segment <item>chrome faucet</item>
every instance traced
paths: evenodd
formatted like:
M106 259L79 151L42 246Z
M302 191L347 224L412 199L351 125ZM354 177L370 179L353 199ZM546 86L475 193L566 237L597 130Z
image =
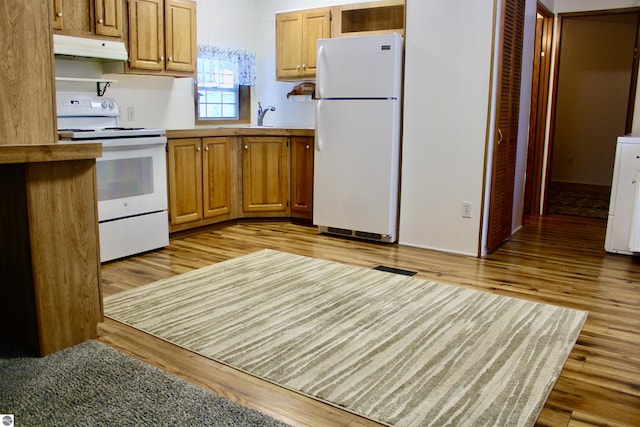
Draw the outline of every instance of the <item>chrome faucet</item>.
M274 111L277 109L273 106L269 105L264 108L262 107L260 102L258 102L259 107L258 110L257 126L263 126L263 123L264 117L268 111Z

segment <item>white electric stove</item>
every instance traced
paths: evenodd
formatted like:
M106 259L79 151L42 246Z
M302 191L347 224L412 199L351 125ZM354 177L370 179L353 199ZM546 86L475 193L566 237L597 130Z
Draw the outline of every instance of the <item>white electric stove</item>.
M166 175L166 141L165 129L129 127L119 127L119 109L114 99L82 94L58 94L57 101L58 136L61 143L90 142L102 143L103 155L96 163L101 262L108 261L163 247L169 245Z

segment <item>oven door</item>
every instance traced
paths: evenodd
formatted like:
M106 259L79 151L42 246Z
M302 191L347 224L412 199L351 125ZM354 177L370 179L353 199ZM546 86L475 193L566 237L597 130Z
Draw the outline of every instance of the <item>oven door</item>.
M102 140L103 148L103 156L97 159L98 213L100 222L167 210L166 151L166 137L142 137L140 138L130 138Z

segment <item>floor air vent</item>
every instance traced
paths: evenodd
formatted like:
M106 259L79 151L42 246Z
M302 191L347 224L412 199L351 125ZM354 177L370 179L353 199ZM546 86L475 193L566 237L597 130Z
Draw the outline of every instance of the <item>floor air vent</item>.
M372 268L375 270L392 273L408 276L412 276L418 273L415 271L405 270L387 266L379 265L379 266Z

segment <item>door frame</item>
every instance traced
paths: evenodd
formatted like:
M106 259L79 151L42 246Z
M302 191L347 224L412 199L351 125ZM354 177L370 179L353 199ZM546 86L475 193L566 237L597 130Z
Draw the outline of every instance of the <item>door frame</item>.
M543 180L537 190L540 190L540 196L538 199L541 215L547 215L547 209L548 189L550 180L552 156L554 145L555 126L556 122L557 94L557 85L559 74L559 67L560 51L562 35L562 24L564 18L584 16L598 16L623 13L640 13L640 7L630 7L632 8L611 9L581 12L575 12L558 14L553 45L554 52L553 59L553 63L552 78L550 82L552 86L551 95L551 104L548 109L549 121L549 125L546 133L547 141L543 163L539 165L540 169L534 169L532 174L538 174L538 176L543 176ZM636 52L633 63L625 129L625 133L631 133L636 95L639 60L638 50L640 47L640 14L636 36Z
M537 15L534 48L534 55L532 79L532 91L530 113L526 171L525 180L524 207L523 211L525 215L537 216L542 213L541 205L542 193L546 193L546 180L544 180L545 141L548 113L548 103L551 84L552 43L554 32L554 14L538 1L537 8Z

